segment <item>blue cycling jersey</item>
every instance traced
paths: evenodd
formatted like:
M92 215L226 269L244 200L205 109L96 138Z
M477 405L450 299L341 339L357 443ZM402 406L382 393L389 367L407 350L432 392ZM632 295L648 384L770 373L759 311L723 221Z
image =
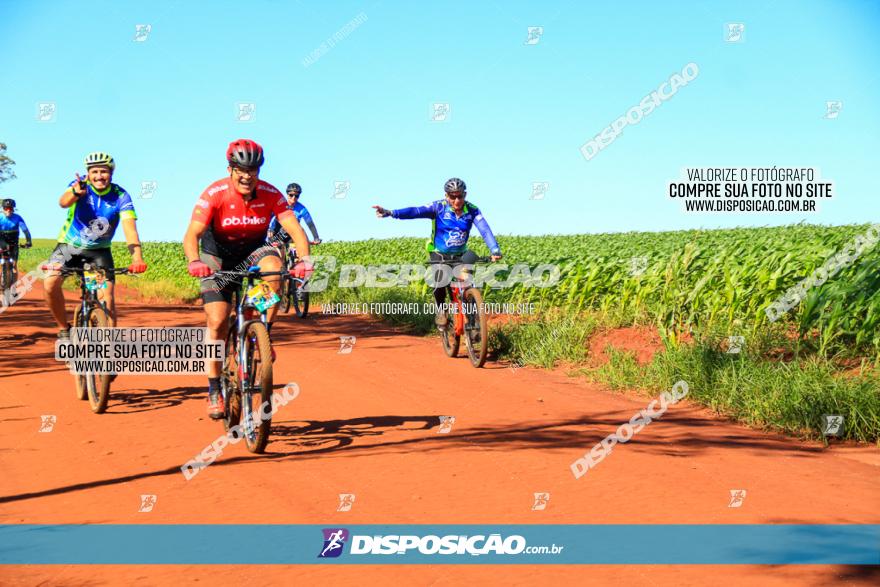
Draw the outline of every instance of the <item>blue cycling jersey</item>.
M68 208L68 216L58 237L58 242L69 244L85 249L109 249L120 219L137 218L131 197L126 190L113 182L104 192L97 192L89 182L87 186L87 193ZM105 222L96 222L101 217ZM72 186L74 182L71 182L68 187Z
M13 213L8 217L4 214L0 213L0 232L17 232L20 230L29 235L29 230L23 219L20 215Z
M317 240L317 233L314 227L314 223L307 208L298 202L293 206L288 206L294 213L297 221L305 221L312 231ZM277 217L273 216L268 229L270 234L276 235L276 237L287 241L291 239L278 221Z
M500 248L487 222L476 205L469 202L465 203L461 216L457 216L453 209L445 199L436 201L424 206L404 208L391 211L392 217L400 219L427 218L433 219L433 230L431 240L428 247L429 251L435 251L446 254L463 253L466 249L471 227L476 226L487 246L493 255L500 255Z

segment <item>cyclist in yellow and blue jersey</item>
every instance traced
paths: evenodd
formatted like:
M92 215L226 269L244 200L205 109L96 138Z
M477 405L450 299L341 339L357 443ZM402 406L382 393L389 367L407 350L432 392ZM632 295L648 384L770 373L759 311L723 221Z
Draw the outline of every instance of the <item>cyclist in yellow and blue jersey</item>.
M63 268L82 268L85 262L99 269L114 269L114 263L110 248L112 239L121 220L132 261L128 269L132 273L140 273L146 270L136 223L137 218L131 197L126 190L111 181L116 163L108 153L94 152L85 157L86 178L81 178L79 173L59 198L59 206L68 209L68 215L59 235L57 245L52 254L49 265L59 265ZM45 296L52 314L60 329L59 336L64 337L69 329L61 286L64 278L59 271L49 270L44 284ZM109 271L106 275L107 288L98 291L110 312L111 325L116 326L116 314L114 294L115 275Z

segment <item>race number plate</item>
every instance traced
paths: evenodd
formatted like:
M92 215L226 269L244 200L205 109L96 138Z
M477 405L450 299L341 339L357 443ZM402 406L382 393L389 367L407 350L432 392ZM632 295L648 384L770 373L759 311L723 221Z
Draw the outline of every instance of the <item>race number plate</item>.
M254 286L247 291L248 299L260 312L264 312L280 301L279 297L265 281L257 281Z
M107 285L105 278L96 271L85 271L83 276L87 290L94 291L100 289L106 289Z

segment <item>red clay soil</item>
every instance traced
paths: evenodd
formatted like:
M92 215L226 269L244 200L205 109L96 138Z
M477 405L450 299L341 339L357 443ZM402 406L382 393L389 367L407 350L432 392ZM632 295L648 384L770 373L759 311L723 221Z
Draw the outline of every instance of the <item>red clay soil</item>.
M598 332L592 336L589 342L589 355L591 365L596 366L608 361L608 346L616 350L633 353L638 363L643 365L650 363L656 353L664 349L663 343L655 327L634 326L630 327L605 330Z
M708 411L683 401L579 480L573 477L569 465L648 403L644 396L608 393L597 385L539 369L511 369L493 362L476 371L465 358L446 359L436 337L411 337L358 317L315 315L306 320L284 317L272 332L277 352L275 383L298 382L301 395L276 415L266 456L251 456L241 444L230 446L218 461L187 482L178 468L219 435L223 428L205 416L205 379L191 376L121 376L115 381L107 414L95 415L75 397L71 375L53 359L55 328L36 290L0 316L0 451L0 523L233 523L300 524L439 523L512 524L522 523L661 524L880 523L880 450L876 447L827 448L715 419ZM878 584L878 569L835 566L395 566L7 566L0 568L1 585L271 585L312 584L489 585L604 584L611 581L653 585L777 585ZM120 325L202 325L202 311L193 306L120 305ZM548 509L532 512L533 492L550 492ZM742 508L728 508L730 489L748 490ZM356 494L352 511L336 512L340 492ZM141 494L156 494L157 502L151 513L138 512ZM357 336L352 353L338 354L340 335ZM440 415L456 416L452 432L438 435ZM42 414L57 416L53 432L38 433Z

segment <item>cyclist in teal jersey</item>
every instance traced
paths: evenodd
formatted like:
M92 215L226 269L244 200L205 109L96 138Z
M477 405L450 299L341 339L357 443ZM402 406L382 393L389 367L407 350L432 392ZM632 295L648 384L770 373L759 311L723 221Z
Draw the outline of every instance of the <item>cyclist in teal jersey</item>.
M12 265L14 271L17 271L17 263L19 251L19 231L23 232L26 239L26 244L22 247L27 248L31 247L32 243L31 235L23 218L15 212L16 205L15 200L7 198L2 201L3 212L0 216L0 249L8 248Z
M128 269L132 273L142 273L148 268L143 259L140 241L136 225L137 218L130 195L120 186L111 182L115 166L113 158L108 153L94 152L84 158L88 176L84 179L77 173L76 178L61 195L59 205L68 210L68 215L58 238L58 243L50 258L49 265L59 265L64 268L82 268L86 262L99 269L114 269L114 264L110 248L113 236L121 220L132 261ZM61 285L64 278L59 271L48 270L44 285L45 296L52 314L60 329L59 337L67 336L69 328ZM116 312L114 294L115 275L110 271L106 276L107 287L98 291L110 311L111 326L116 326Z

